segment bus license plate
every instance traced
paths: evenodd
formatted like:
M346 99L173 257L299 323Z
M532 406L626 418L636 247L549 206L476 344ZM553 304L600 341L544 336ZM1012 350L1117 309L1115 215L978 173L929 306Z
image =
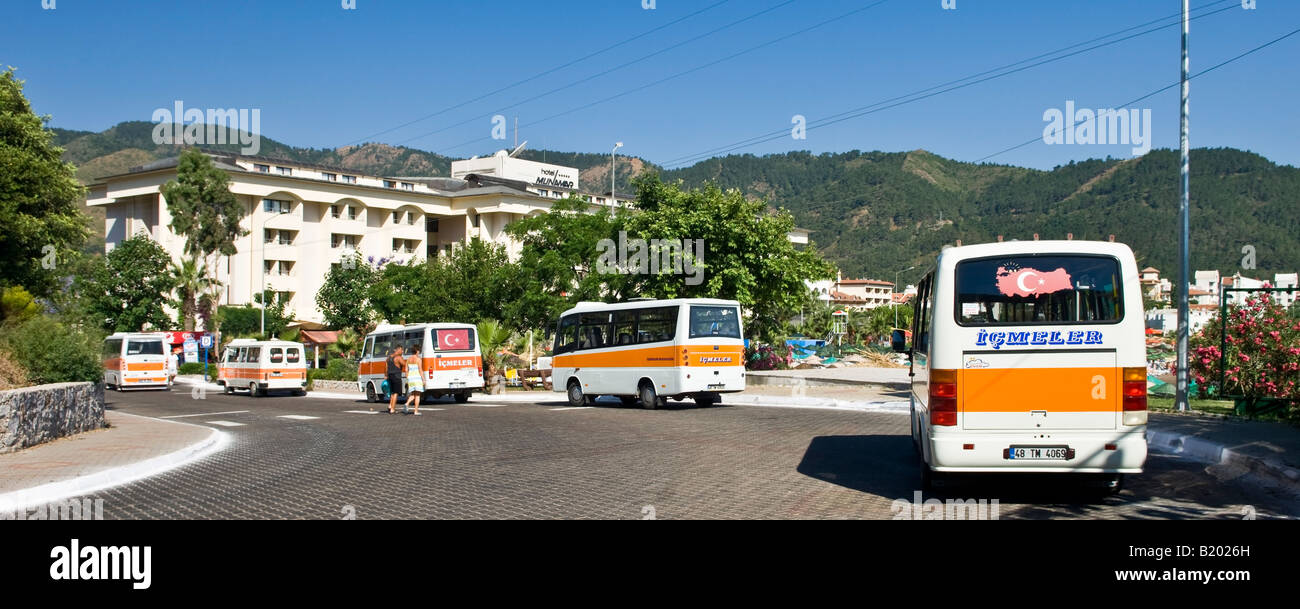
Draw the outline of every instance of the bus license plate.
M1072 456L1073 451L1067 446L1010 446L1007 452L1007 459L1016 460L1069 460Z
M716 383L714 384L708 384L707 389L714 390L723 389L727 386L723 383Z

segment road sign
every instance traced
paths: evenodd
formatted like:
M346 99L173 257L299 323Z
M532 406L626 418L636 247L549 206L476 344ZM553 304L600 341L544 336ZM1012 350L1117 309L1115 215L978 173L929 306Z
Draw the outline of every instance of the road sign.
M205 333L200 339L200 346L204 349L208 349L212 348L212 344L213 340L211 335Z

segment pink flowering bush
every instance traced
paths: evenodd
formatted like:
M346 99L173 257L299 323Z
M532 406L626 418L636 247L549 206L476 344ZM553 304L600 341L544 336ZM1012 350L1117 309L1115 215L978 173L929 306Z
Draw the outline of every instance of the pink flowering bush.
M1226 355L1224 359L1224 387L1219 388L1219 395L1240 395L1248 397L1300 398L1300 320L1275 302L1270 294L1261 292L1249 296L1244 306L1228 307ZM1204 398L1207 385L1218 386L1220 377L1219 355L1223 344L1220 332L1221 319L1217 317L1192 339L1190 346L1190 371Z

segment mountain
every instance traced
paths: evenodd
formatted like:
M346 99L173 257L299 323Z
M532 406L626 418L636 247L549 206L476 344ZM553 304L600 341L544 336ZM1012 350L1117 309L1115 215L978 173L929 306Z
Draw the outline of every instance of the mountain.
M1045 171L1004 165L963 163L920 150L908 152L853 151L815 155L804 151L761 156L733 155L709 159L688 167L666 171L637 157L618 156L618 190L624 191L631 176L646 171L660 171L666 180L697 186L709 181L790 210L799 226L810 229L817 247L848 276L892 279L895 271L928 264L943 245L1009 239L1056 238L1105 239L1110 235L1134 248L1141 266L1156 266L1165 277L1176 278L1177 260L1178 152L1158 149L1136 159L1091 159ZM1227 148L1192 151L1192 268L1239 271L1245 246L1255 247L1258 269L1245 269L1243 275L1271 278L1273 272L1297 272L1300 264L1300 168L1276 164L1251 152ZM53 129L56 143L65 148L64 159L77 165L83 183L153 160L179 154L180 147L154 144L152 122L124 122L102 132ZM344 168L382 176L448 176L453 158L408 147L372 143L329 149L297 148L263 136L259 155ZM608 190L610 155L525 149L520 158L576 167L586 191ZM919 269L900 275L902 281L916 281ZM238 143L206 147L236 151ZM102 231L102 210L94 209L98 224Z
M859 152L814 155L802 152L763 156L737 155L706 160L690 167L664 173L693 187L709 181L764 198L791 211L799 225L812 230L816 245L848 275L892 280L895 271L928 264L943 245L961 241L968 244L1005 239L1064 239L1071 232L1075 239L1106 239L1111 235L1134 248L1140 267L1155 266L1166 277L1177 278L1178 152L1158 149L1136 159L1087 160L1044 171L1002 165L961 163L919 150L905 153ZM1300 271L1300 168L1275 164L1256 154L1234 149L1195 149L1191 158L1191 261L1193 269L1241 270L1244 246L1255 247L1258 268L1242 270L1244 275L1271 278L1272 273ZM915 281L920 270L901 275L901 279Z

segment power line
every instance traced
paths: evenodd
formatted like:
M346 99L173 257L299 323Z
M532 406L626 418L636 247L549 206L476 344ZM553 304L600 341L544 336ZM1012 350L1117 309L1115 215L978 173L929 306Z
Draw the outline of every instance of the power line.
M555 93L568 90L573 87L651 58L707 37L721 31L751 20L785 6L792 4L796 0L785 0L785 1L699 35L636 59L631 60L595 74L519 101L482 115L475 116L460 122L428 132L396 143L403 144L416 140L495 115L515 107L546 97Z
M1296 29L1286 34L1206 69L1189 76L1189 80L1199 77L1277 43L1299 33L1300 29ZM1160 93L1181 85L1180 81L1158 89L1139 97L1113 107L1120 108L1126 107L1149 98ZM986 160L1042 140L1041 135L1022 143L978 159L976 163L982 162Z
M368 141L375 137L401 129L492 96L558 71L637 40L713 9L732 0L722 0L713 4L657 27L575 59L532 76L435 112L348 143L349 145Z
M878 0L878 1L777 38L765 42L721 58L643 85L561 112L546 117L525 125L530 127L628 95L698 71L785 40L831 23L836 22L884 3L891 0ZM439 152L450 150L481 141L491 139L490 137L479 137L440 150Z
M1177 22L1156 27L1134 34L1026 65L1021 65L1039 58L1056 54L1070 49L1167 19L1162 18L1112 33L1093 40L1073 45L963 78L855 108L808 123L807 130L823 127L904 105L1020 72L1129 40L1181 24ZM789 136L789 128L783 128L703 152L674 158L660 164L666 166L701 160L714 156L721 152L729 152ZM1231 5L1193 18L1208 17L1235 8ZM1224 2L1220 0L1195 9L1201 10ZM1015 68L981 78L976 77L1006 69Z

